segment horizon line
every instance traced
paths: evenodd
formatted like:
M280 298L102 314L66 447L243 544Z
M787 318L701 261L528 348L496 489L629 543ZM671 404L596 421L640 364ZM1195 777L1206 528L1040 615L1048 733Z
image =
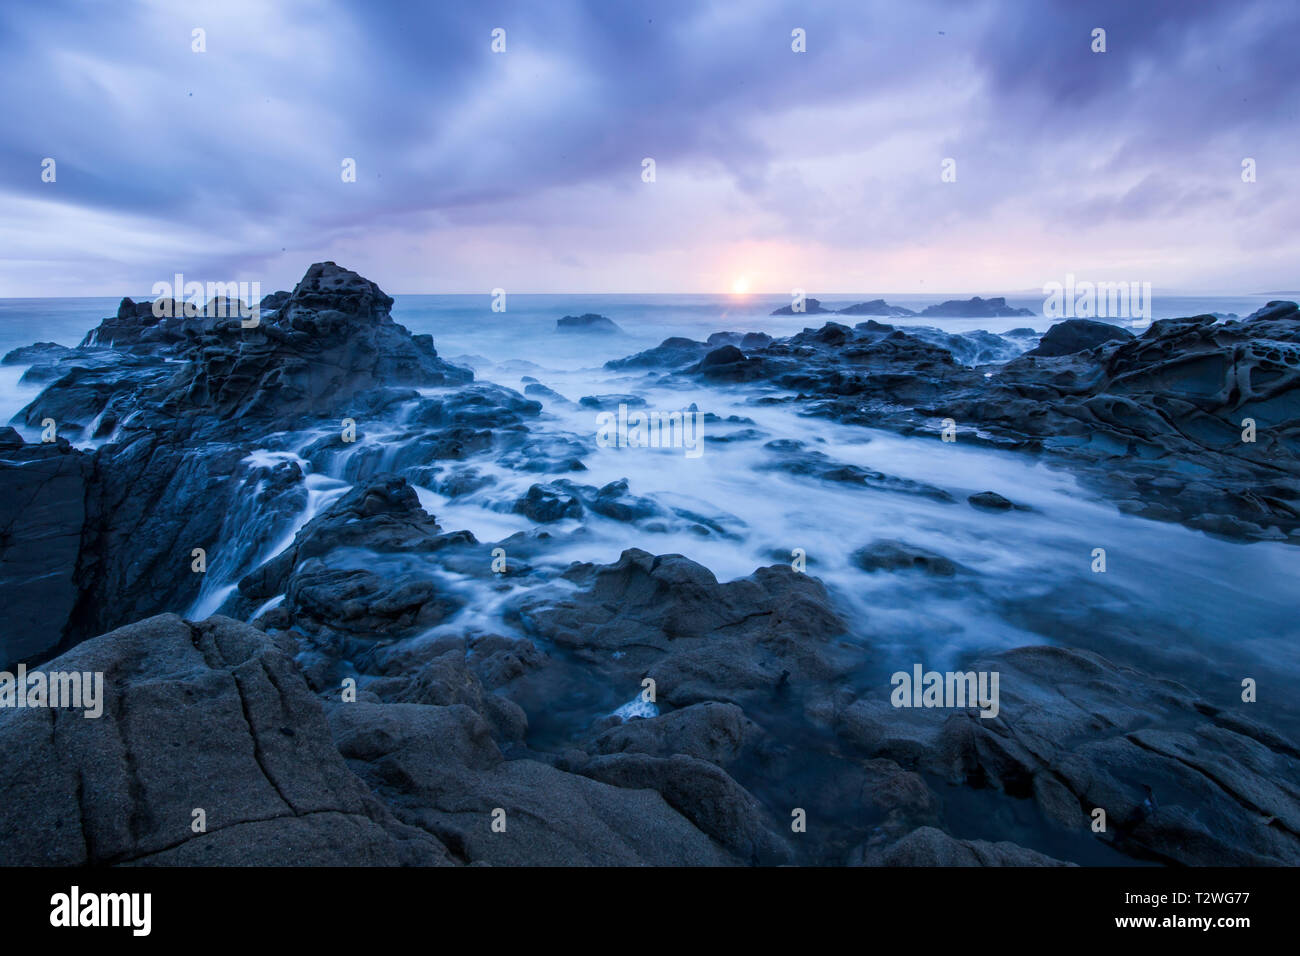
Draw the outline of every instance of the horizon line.
M762 298L790 299L790 294L785 292L757 292L737 293L730 291L635 291L627 292L573 291L560 292L510 291L507 296L705 296L730 298L739 301ZM832 296L862 297L871 296L882 298L893 296L959 296L972 297L1005 296L1037 297L1046 294L1038 290L1004 290L973 292L951 291L921 292L888 291L884 292L845 292L837 291L805 293L805 299ZM1179 290L1171 292L1157 292L1153 290L1152 297L1171 298L1286 296L1300 296L1300 290L1281 290L1248 292ZM113 299L130 298L137 302L150 301L152 296L137 297L118 293L67 296L51 295L27 296L20 295L0 296L0 301L39 300ZM389 297L408 296L453 296L494 298L491 291L457 292L388 292L381 289ZM272 292L290 292L293 290L277 289Z

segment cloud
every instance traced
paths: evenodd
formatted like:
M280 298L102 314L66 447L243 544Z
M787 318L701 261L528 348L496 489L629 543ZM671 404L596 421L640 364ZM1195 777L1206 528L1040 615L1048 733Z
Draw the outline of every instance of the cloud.
M1300 14L1295 4L1073 3L660 3L321 3L77 4L55 1L0 10L1 93L10 109L0 140L0 295L116 294L178 272L288 286L312 260L334 256L396 291L697 290L728 287L734 270L760 273L759 287L916 289L919 285L992 289L1038 284L1057 273L1135 262L1161 285L1287 286L1298 240L1279 208L1296 207L1297 90L1287 65ZM1259 182L1240 183L1242 157L1258 159ZM58 182L40 182L41 158L57 159ZM940 182L942 159L957 160L957 183ZM1107 29L1107 53L1090 51L1093 28ZM807 31L807 53L790 51L792 28ZM641 159L656 159L656 183L641 182ZM506 29L507 53L490 51L494 27ZM206 53L191 52L193 29L206 30ZM341 181L343 159L356 160L357 182Z

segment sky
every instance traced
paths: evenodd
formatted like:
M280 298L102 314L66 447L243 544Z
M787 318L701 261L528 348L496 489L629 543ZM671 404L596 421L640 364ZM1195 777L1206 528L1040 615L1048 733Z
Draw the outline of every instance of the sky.
M1104 0L832 2L555 0L442 2L220 0L216 3L45 1L0 4L0 297L142 294L178 272L197 281L261 281L263 290L291 287L313 261L332 260L372 278L389 293L740 292L879 293L1031 291L1072 274L1083 281L1151 281L1157 293L1246 293L1300 288L1300 84L1294 75L1300 4L1291 0ZM1094 52L1094 30L1105 30L1105 52ZM493 30L504 30L504 52L493 51Z

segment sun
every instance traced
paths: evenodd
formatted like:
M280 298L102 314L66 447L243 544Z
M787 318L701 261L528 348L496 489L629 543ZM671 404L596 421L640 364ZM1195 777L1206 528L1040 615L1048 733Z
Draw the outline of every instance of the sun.
M743 275L734 279L732 286L732 293L739 295L743 295L749 291L750 283L748 277Z

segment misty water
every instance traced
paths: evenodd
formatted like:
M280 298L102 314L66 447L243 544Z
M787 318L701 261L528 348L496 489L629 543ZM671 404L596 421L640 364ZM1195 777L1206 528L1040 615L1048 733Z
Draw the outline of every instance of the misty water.
M780 299L691 296L511 296L506 313L492 312L488 296L399 296L392 315L412 331L431 333L444 359L474 367L476 380L522 391L529 376L573 402L543 401L543 414L527 423L533 438L580 443L586 471L549 474L504 467L489 451L465 462L496 481L451 499L415 482L422 503L446 531L469 529L484 546L485 563L492 543L537 526L510 507L532 484L562 478L597 487L626 477L631 493L705 518L713 533L703 534L689 521L637 526L590 513L550 525L552 545L528 558L532 566L559 569L574 561L612 562L628 547L685 555L727 581L805 553L808 572L824 581L850 630L845 641L863 647L862 681L887 689L889 673L914 665L946 670L988 651L1051 641L1086 648L1183 683L1214 704L1232 700L1244 675L1281 697L1300 672L1295 616L1300 597L1294 547L1279 543L1238 544L1173 525L1126 516L1068 474L1025 455L895 434L801 415L799 405L762 403L781 394L765 386L710 387L653 373L605 370L602 365L677 335L702 340L715 331L763 331L780 337L829 320L856 323L861 317L822 315L771 316ZM362 422L355 445L322 453L320 439L337 436L337 428L273 435L241 464L246 506L229 515L198 602L180 611L201 619L221 607L241 576L288 546L297 530L351 487L363 461L367 475L383 471L413 434L398 406L385 421ZM678 449L597 447L597 411L576 404L584 395L631 394L664 413L694 405L703 413L749 419L754 424L702 423L703 453L695 459ZM485 578L455 573L420 555L386 556L342 551L327 562L398 573L415 569L466 599L465 608L418 641L446 633L518 633L502 609L518 595ZM72 346L117 305L114 300L0 300L0 347L52 341ZM772 471L772 440L796 442L841 462L940 487L956 498L956 504ZM850 560L854 550L885 537L936 551L963 566L955 577L864 572ZM1264 303L1262 296L1218 299L1156 299L1155 318L1211 311L1247 314ZM947 332L1031 326L1041 333L1051 323L1040 318L947 320L880 319L903 326L940 326ZM307 476L290 499L265 509L261 491L269 471L286 461L296 461ZM584 311L607 315L625 330L620 335L560 334L555 319ZM0 366L0 407L7 419L40 391L18 383L22 367ZM991 513L967 505L968 494L994 490L1031 510ZM589 701L592 718L633 698L638 688L598 688ZM917 309L946 296L887 296L889 302ZM1093 549L1106 549L1107 572L1093 572ZM866 297L827 296L822 301L834 309ZM755 440L719 441L746 428L763 433ZM1011 297L1010 304L1038 308L1042 300Z

